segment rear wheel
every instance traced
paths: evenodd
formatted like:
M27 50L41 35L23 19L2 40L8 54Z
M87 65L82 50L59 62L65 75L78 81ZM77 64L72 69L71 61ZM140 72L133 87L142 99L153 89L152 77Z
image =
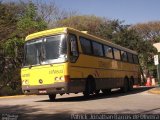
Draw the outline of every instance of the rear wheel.
M133 90L134 78L132 76L129 81L129 91L132 91Z
M100 90L95 90L94 94L95 93L97 96L100 92Z
M50 94L48 95L49 97L50 102L51 101L55 101L56 95L57 94Z
M102 89L102 91L104 95L108 95L111 94L111 89Z

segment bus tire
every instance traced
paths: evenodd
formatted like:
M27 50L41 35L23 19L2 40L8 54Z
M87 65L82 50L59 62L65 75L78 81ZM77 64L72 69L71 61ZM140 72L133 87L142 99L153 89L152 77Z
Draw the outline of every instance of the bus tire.
M124 84L122 88L121 89L123 93L124 93L128 92L129 86L129 82L128 77L125 77L124 80Z
M132 76L129 81L129 91L132 91L133 89L134 80L133 76Z
M100 92L100 90L95 90L94 94L95 93L97 96Z
M108 95L111 94L111 89L102 89L102 91L104 95Z
M90 76L86 79L85 90L83 93L85 98L86 96L87 98L91 95L89 94L93 94L96 89L95 90L96 87L94 78L91 76Z
M51 101L55 101L56 95L57 94L50 94L48 95L49 97L50 102Z

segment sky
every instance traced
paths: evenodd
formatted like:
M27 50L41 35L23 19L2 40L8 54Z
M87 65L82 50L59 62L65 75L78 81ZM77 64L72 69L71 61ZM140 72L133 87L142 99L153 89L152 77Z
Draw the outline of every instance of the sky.
M118 19L125 22L122 24L130 24L145 23L151 21L160 21L160 0L41 0L44 1L47 3L54 2L58 8L63 9L67 11L75 11L81 15L93 15L101 17L105 17L109 19ZM19 1L17 0L2 0L5 1ZM40 1L38 0L30 0L33 1ZM27 0L23 0L25 1Z
M109 18L110 19L118 19L121 21L125 21L124 24L134 24L147 22L152 21L160 21L160 0L45 0L46 2L53 1L54 1L57 6L62 9L64 9L68 11L76 11L82 15L92 15Z

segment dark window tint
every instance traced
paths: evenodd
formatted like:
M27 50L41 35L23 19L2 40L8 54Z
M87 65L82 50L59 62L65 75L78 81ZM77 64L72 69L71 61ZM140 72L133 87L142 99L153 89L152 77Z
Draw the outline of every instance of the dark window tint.
M96 42L92 42L93 47L93 51L94 55L99 56L103 56L103 53L102 44Z
M122 61L127 61L127 53L125 51L121 51L121 55Z
M69 34L70 48L71 57L72 56L78 56L78 50L77 39L76 35L72 34Z
M140 62L138 60L138 56L137 55L133 55L133 57L134 63L138 64Z
M46 55L46 59L48 60L55 59L59 58L61 54L62 55L67 54L67 45L65 40L61 39L61 36L55 36L51 37L47 37L45 40L44 45L45 52L43 53Z
M42 49L41 50L42 46L42 40L35 40L36 42L33 41L33 44L31 40L31 43L30 41L25 44L25 66L30 65L40 64L41 53Z
M86 54L91 54L92 53L91 46L91 42L85 38L81 37L80 36L80 41L83 53Z
M112 48L108 46L104 46L104 49L105 57L112 58L113 58L113 52Z
M115 48L113 48L114 54L114 58L118 60L122 59L121 58L120 54L120 50L119 50Z
M25 62L24 60L25 64L23 65L27 66L29 65L44 64L49 64L54 62L56 58L57 59L61 58L64 59L66 58L67 50L67 45L65 37L62 35L56 35L58 36L54 36L43 38L42 40L42 38L29 41L25 44Z
M131 53L128 53L128 61L131 63L133 63L133 57Z

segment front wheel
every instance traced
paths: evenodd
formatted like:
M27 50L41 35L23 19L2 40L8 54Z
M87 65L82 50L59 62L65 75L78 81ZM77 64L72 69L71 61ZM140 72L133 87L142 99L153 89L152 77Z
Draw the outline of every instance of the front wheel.
M126 93L129 89L129 85L128 78L124 78L124 84L122 88L121 89L123 93Z
M55 101L56 95L57 94L50 94L48 95L49 97L50 102L51 101Z
M111 89L102 89L102 91L104 95L108 95L111 94Z
M94 78L90 76L91 77L89 77L86 79L85 90L83 93L85 95L83 96L87 98L91 95L89 94L93 94L96 89L96 86Z
M89 97L92 92L92 88L91 83L88 79L88 81L86 81L85 91L83 93L85 98L89 98Z

